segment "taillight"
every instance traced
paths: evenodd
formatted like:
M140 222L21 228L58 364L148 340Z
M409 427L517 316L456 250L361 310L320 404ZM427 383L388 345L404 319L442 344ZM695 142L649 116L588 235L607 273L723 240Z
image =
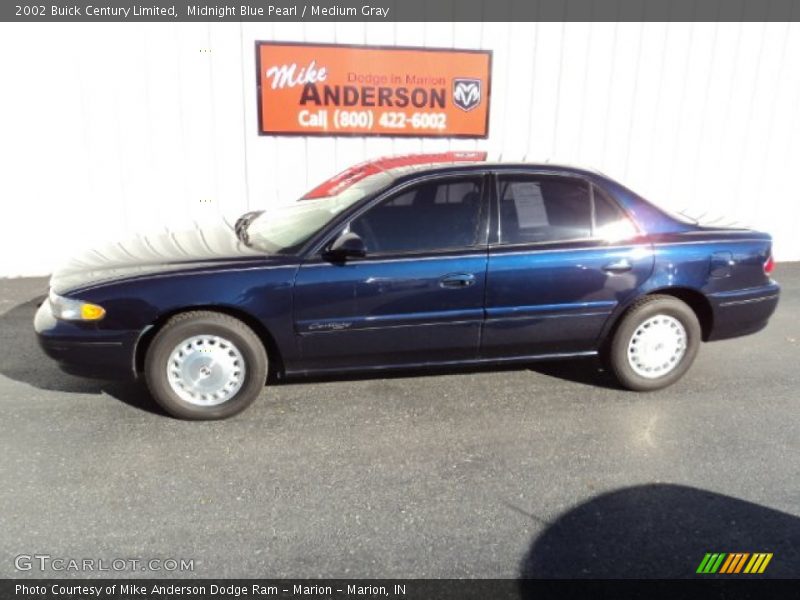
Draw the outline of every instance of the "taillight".
M770 276L774 272L775 263L771 253L770 254L767 259L763 264L763 268L765 275Z

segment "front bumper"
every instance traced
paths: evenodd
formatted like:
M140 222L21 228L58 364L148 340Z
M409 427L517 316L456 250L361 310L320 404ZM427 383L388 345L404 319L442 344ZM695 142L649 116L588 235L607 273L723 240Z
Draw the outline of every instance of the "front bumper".
M56 361L61 369L70 374L101 379L130 379L135 377L134 354L136 342L139 334L135 331L102 330L101 323L89 323L62 321L55 318L52 313L49 302L45 300L38 309L34 319L34 327L40 347L48 356Z
M763 329L774 312L778 304L780 293L780 286L771 280L768 284L754 288L710 294L709 298L713 313L713 324L708 340L719 340L751 334Z

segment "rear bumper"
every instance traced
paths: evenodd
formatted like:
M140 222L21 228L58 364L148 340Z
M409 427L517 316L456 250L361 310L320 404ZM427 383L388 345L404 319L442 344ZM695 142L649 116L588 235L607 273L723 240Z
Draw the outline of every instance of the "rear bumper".
M776 308L779 300L780 288L776 282L772 281L766 285L755 288L712 294L708 296L713 312L713 324L708 340L718 340L741 336L757 332L765 327Z
M77 323L57 320L52 314L49 303L46 299L37 311L34 320L34 327L40 347L48 356L56 361L61 369L68 373L85 377L104 379L130 379L135 376L134 361L134 349L139 332L131 331L108 331L100 329L97 324Z

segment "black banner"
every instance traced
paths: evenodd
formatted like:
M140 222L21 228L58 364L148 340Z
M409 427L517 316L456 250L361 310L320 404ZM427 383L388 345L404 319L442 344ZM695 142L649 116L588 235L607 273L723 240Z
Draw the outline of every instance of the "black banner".
M187 0L47 0L43 2L18 0L0 3L0 21L38 22L179 21L263 21L344 21L377 22L406 21L421 22L496 21L637 21L800 21L800 3L796 0L315 0L308 2L285 0L215 0L208 2Z
M310 579L298 580L277 579L211 580L139 580L129 579L1 580L0 585L0 598L20 600L186 600L238 600L242 598L261 598L334 600L360 598L399 600L500 600L513 599L562 600L574 598L589 598L593 600L643 598L649 600L690 598L763 599L776 598L785 599L800 598L800 588L794 580L721 579L713 577L708 579L665 580L442 580L397 579L377 580Z

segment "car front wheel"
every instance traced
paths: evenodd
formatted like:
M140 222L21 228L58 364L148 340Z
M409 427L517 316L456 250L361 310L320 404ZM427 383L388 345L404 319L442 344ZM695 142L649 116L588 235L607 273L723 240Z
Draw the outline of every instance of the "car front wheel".
M660 389L672 384L684 375L695 359L701 339L701 327L696 315L688 305L674 297L663 295L652 295L640 299L628 310L614 335L609 351L608 361L613 372L622 386L631 390L644 391Z
M180 314L169 320L153 339L145 358L145 377L151 393L160 406L175 417L194 420L224 419L241 412L257 398L266 383L268 361L264 347L257 335L244 323L226 314L207 311L193 311Z

